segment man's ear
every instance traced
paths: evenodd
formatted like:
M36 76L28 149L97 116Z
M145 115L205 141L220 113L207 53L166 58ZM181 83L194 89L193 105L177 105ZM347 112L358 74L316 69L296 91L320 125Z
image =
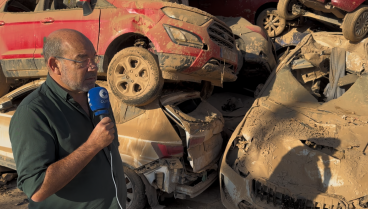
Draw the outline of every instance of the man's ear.
M61 62L54 57L50 57L48 60L48 63L47 64L49 68L53 73L57 75L61 75Z

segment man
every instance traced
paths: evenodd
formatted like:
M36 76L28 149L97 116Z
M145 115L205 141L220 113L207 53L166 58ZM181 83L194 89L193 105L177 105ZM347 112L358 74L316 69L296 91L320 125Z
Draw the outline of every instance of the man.
M88 90L94 87L97 76L97 65L95 59L96 53L90 40L82 34L73 30L64 29L53 32L48 36L44 45L44 55L46 63L49 69L49 73L45 83L24 99L17 109L11 121L10 128L10 138L18 174L18 186L29 198L29 208L63 209L70 208L76 209L81 208L125 208L126 198L125 178L123 171L123 166L118 150L117 131L112 119L104 118L94 128L93 121L93 114L89 108L87 94ZM117 189L116 191L111 172L111 163L113 164L114 174ZM112 162L110 162L110 153L106 147L112 143Z

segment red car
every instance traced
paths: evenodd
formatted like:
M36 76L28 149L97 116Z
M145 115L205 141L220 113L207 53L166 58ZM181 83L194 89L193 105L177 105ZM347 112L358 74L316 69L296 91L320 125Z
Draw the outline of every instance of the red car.
M280 0L278 7L278 11L279 15L287 20L292 20L301 16L309 17L315 19L331 24L339 26L342 28L342 31L345 38L353 42L358 42L362 40L366 35L368 31L368 6L366 0L294 0Z
M217 16L234 17L243 17L252 23L257 25L265 29L270 37L278 36L282 33L286 26L285 19L279 18L276 11L278 0L230 0L226 1L220 0L189 0L189 5L200 9L210 13Z
M11 85L14 89L32 79L45 77L48 71L42 53L44 39L53 31L64 28L74 29L80 31L92 41L97 52L99 63L99 76L107 80L115 96L129 105L141 106L150 103L160 94L165 79L205 83L221 87L223 82L235 81L238 57L234 36L230 28L217 18L201 10L178 4L154 0L150 1L136 0L92 0L91 5L93 9L90 14L84 16L82 8L78 8L78 1L56 0L0 0L0 97L7 93Z

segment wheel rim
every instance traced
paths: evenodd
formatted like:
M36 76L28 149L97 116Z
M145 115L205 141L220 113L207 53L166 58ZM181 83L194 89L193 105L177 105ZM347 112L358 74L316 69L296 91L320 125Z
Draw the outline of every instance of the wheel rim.
M268 33L270 35L275 35L273 34L278 32L277 31L281 26L280 20L281 20L279 16L272 13L272 11L267 11L267 15L263 20L264 28Z
M148 69L149 69L148 65L145 60L140 57L134 56L127 56L120 60L115 69L114 74L114 80L115 80L114 84L120 93L126 96L131 97L137 96L141 94L146 90L149 85L150 75Z
M355 26L355 34L358 38L359 37L365 36L368 30L368 12L365 12L361 14L357 20Z
M128 208L132 203L134 199L133 193L134 195L134 189L131 181L127 175L125 173L124 176L125 174L126 188L127 192L126 207Z

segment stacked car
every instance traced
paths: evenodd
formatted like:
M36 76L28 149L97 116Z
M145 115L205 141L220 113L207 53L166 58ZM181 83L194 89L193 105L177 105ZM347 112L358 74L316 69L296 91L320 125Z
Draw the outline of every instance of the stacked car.
M368 17L368 9L367 2L364 0L351 1L337 0L280 0L277 8L279 15L287 20L292 20L301 16L312 18L321 21L337 26L341 27L345 38L353 42L358 42L362 40L366 35L368 31L367 25Z

